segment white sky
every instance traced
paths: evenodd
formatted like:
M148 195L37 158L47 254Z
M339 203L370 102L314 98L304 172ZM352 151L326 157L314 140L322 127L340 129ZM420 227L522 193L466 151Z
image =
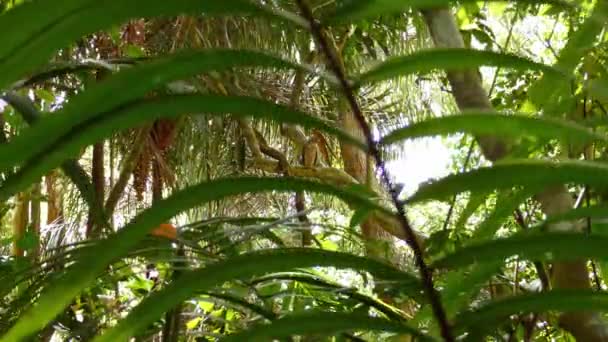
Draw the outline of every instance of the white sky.
M448 170L451 160L451 152L440 137L434 137L408 141L403 144L403 158L386 163L388 171L395 181L404 184L403 194L411 195L417 189L419 184L432 178L437 178L445 176L449 173Z

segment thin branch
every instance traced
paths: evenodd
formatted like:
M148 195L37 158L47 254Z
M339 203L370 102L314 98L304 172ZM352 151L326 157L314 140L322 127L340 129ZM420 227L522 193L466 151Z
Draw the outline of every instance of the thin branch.
M258 130L254 129L253 130L256 136L256 140L258 144L260 150L263 154L272 158L278 161L278 165L279 169L278 170L283 173L287 174L288 169L289 167L289 163L286 156L281 152L273 147L270 146L262 134Z
M370 128L361 110L352 87L348 80L342 64L334 49L330 45L319 22L315 19L311 9L306 0L296 0L298 5L304 17L310 24L311 31L317 43L327 58L328 65L339 80L342 90L364 134L371 156L375 159L377 168L391 196L393 203L398 210L400 223L407 241L413 251L416 263L422 278L425 290L440 328L442 337L447 341L454 341L450 325L439 294L434 286L432 271L425 263L422 249L418 242L414 231L408 221L403 204L398 198L399 194L393 185L387 172L379 150L375 142Z
M256 160L260 159L264 159L262 154L258 140L256 135L250 123L250 119L242 118L238 120L239 126L250 150L254 159Z
M121 66L132 65L145 60L148 58L122 58L120 59L110 59L106 60L96 59L85 59L81 61L74 61L52 64L44 70L26 79L17 82L11 87L14 89L31 86L48 80L53 78L75 73L82 71L102 70L115 71Z
M295 144L297 153L300 157L300 163L305 164L306 159L305 155L306 145L310 143L308 138L300 127L295 125L283 125L280 132ZM295 201L294 205L297 212L304 212L304 214L298 216L298 220L307 228L302 231L301 243L303 247L311 244L313 236L310 227L310 220L305 212L306 208L306 197L304 191L295 191ZM301 97L303 91L305 80L305 73L300 69L296 71L294 79L294 84L290 99L290 106L294 109L299 109ZM308 53L306 62L309 63L315 58L315 51Z

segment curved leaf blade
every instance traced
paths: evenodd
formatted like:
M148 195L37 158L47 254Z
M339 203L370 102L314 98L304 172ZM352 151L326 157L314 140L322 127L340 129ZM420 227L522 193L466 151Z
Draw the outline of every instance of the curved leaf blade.
M186 51L169 56L120 72L72 99L62 110L44 118L37 125L26 130L21 134L17 136L8 144L0 145L0 171L16 165L23 161L29 159L44 149L44 145L53 143L79 125L121 105L142 97L150 91L154 90L167 83L207 72L227 70L237 67L260 67L284 69L300 69L311 71L307 67L261 52L246 50L215 49L200 51Z
M393 322L385 319L353 313L329 312L309 312L307 313L289 315L266 325L258 325L246 331L228 336L222 341L229 341L233 342L242 341L269 341L279 338L284 338L294 335L319 334L335 334L344 331L354 330L365 331L385 331L397 333L406 333L414 336L421 341L432 341L435 340L423 334L419 331L405 324Z
M568 74L571 75L580 61L594 45L598 35L603 31L608 18L606 14L608 10L608 4L601 2L597 2L594 6L590 14L580 26L575 30L571 31L565 45L561 50L557 59L556 67ZM528 94L530 101L538 108L542 108L548 115L560 115L564 113L563 109L568 107L563 104L570 96L569 83L555 77L549 74L545 74L538 80L531 85L528 90Z
M270 120L281 123L290 123L309 128L315 128L365 150L365 145L344 131L321 119L297 110L268 101L251 97L239 96L204 95L175 95L155 98L151 100L141 100L122 107L118 110L104 115L97 120L88 121L58 139L55 144L48 144L42 152L34 156L0 186L0 198L7 198L13 194L24 189L37 179L69 157L78 153L81 148L95 143L112 134L121 130L134 127L146 122L150 122L159 118L167 118L189 113L204 113L215 116L230 114L237 117L251 117Z
M221 300L224 305L229 306L226 303L235 308L239 307L256 314L268 320L272 320L276 319L277 315L272 311L267 309L261 305L258 305L250 302L245 299L231 294L226 291L224 292L209 292L203 293L207 296Z
M293 248L261 251L248 253L223 261L200 270L192 271L186 273L166 288L145 300L139 305L122 321L115 327L95 341L114 341L127 339L139 330L157 319L166 311L176 304L188 298L197 292L216 286L228 281L250 277L266 273L286 271L304 267L319 267L328 266L342 268L350 268L368 271L384 279L414 281L415 278L388 265L371 259L340 252L334 252L315 249ZM260 333L241 340L251 341L250 338L266 336Z
M501 192L497 194L496 204L494 208L476 228L470 240L472 242L476 242L491 239L518 207L527 199L533 195L533 193L529 191L521 190L519 191L511 191Z
M390 145L409 139L439 135L446 135L458 133L466 133L474 135L488 135L513 137L530 136L545 139L552 139L556 138L571 142L608 141L606 136L596 133L586 127L564 120L546 117L533 117L521 115L508 115L496 113L468 112L469 113L458 114L433 118L398 129L389 133L380 140L380 145Z
M77 264L73 266L64 276L51 283L41 295L36 305L28 309L2 338L8 341L18 341L41 329L51 320L85 287L95 280L108 264L124 255L142 239L146 236L151 227L155 227L162 223L167 221L177 214L201 204L244 193L257 193L269 191L291 192L298 191L307 191L331 194L351 204L374 207L379 210L388 211L358 192L347 189L342 189L312 181L285 177L279 178L265 177L241 177L239 178L225 178L207 182L182 190L159 202L136 217L126 226L110 237L99 242L97 246L90 248Z
M86 1L82 0L65 0L60 4L50 0L45 1L27 2L21 4L4 13L0 17L0 31L3 44L0 47L0 62L3 62L11 52L25 45L30 38L56 24L67 17L76 13L91 5L95 1L91 0ZM15 27L19 27L19 30L14 30Z
M132 18L167 16L184 14L229 15L247 15L264 16L293 23L299 26L307 27L306 22L294 14L286 14L266 6L258 5L249 0L232 0L228 2L219 0L202 1L194 0L176 0L172 1L156 0L110 1L71 0L58 5L54 0L43 0L27 6L20 6L0 17L0 32L11 33L2 35L2 40L7 39L9 44L0 49L0 90L26 73L47 62L53 52L86 35L124 22ZM40 22L33 20L30 16L41 17ZM48 10L50 14L48 18L44 17ZM14 27L20 28L16 33ZM10 37L14 32L16 37Z
M102 203L98 203L92 183L87 173L75 159L66 159L61 165L61 169L76 187L89 207L92 211L91 213L97 222L103 226L107 226L106 214ZM36 108L34 104L28 99L15 93L9 92L0 98L10 104L14 109L18 111L26 122L30 125L35 125L41 117L41 113ZM2 187L11 181L7 179L3 182ZM33 184L37 179L30 179L29 184ZM6 199L11 195L8 195L4 197Z
M446 310L450 318L454 317L457 313L467 308L469 303L474 297L487 283L492 276L500 271L502 265L499 262L494 264L490 263L470 268L456 270L445 274L442 280L445 284L441 293ZM424 322L433 321L433 316L432 309L427 306L418 311L410 323L416 326ZM436 321L431 324L436 325Z
M483 66L490 66L515 69L516 70L535 70L554 75L557 77L565 77L562 73L550 66L534 62L528 59L511 54L490 51L461 48L437 48L416 52L408 55L391 58L381 63L377 66L359 76L355 82L357 87L363 84L379 82L403 76L413 74L427 73L438 70L463 69L475 68Z
M593 312L598 311L608 311L608 294L599 292L593 292L589 290L553 290L551 291L521 295L496 300L484 305L476 310L462 313L455 318L454 325L456 329L460 331L472 329L476 331L480 329L487 331L495 327L511 315L523 312L545 312L551 310L564 312L589 311Z
M432 266L436 268L443 268L452 269L464 267L476 263L483 264L503 261L511 256L518 255L523 258L534 260L575 260L583 258L608 259L608 251L605 247L608 243L608 236L599 234L590 234L555 232L547 232L544 233L518 234L511 237L493 240L481 243L476 243L460 249L433 262Z
M604 204L597 205L586 207L579 207L571 210L562 214L548 217L540 226L549 225L555 223L566 221L571 221L584 218L587 218L599 220L606 220L608 217L608 205Z
M452 0L406 0L402 1L388 0L353 0L349 1L342 1L343 4L330 16L323 21L329 25L339 24L368 19L384 15L392 15L404 12L410 9L420 9L444 7L453 5L456 1ZM573 6L563 1L555 0L538 1L528 0L520 0L517 2L537 4L540 3L552 4L565 9ZM457 3L473 2L476 0L462 0ZM493 1L503 1L501 0L490 0Z
M491 167L486 167L463 173L450 175L437 181L421 186L417 192L409 198L407 202L417 202L429 200L439 200L444 199L451 195L468 191L475 192L488 192L495 189L508 189L518 186L527 187L530 191L552 185L562 184L571 182L581 184L604 186L608 184L608 164L584 161L575 161L571 160L558 162L539 160L522 160L497 163Z
M356 300L362 304L374 308L391 320L402 321L409 318L407 314L375 297L361 292L353 288L346 288L342 285L326 278L318 272L311 272L307 273L301 272L279 272L259 277L248 283L251 285L267 282L273 282L277 280L284 281L294 281L323 288L333 292L339 292L344 295ZM422 289L421 284L417 278L413 278L409 275L400 280L403 283L398 285L400 289L405 289L404 293L409 293L413 295L422 294Z

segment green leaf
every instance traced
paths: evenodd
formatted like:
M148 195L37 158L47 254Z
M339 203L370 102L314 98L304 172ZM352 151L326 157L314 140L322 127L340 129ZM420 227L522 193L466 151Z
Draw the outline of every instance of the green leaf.
M451 316L468 306L475 295L487 282L492 276L500 271L500 263L491 264L477 265L470 271L465 273L461 270L448 273L446 277L446 284L445 289L441 294L444 299L444 304L447 312Z
M187 322L186 323L186 329L188 330L192 330L196 328L202 321L202 317L197 317L193 319L192 319Z
M13 241L13 238L11 237L6 238L0 239L0 246L3 247L7 247L11 245Z
M13 194L26 188L29 184L59 165L63 161L78 153L84 147L99 141L121 130L136 127L146 122L151 122L155 119L173 117L183 114L194 113L203 113L220 116L230 113L237 117L252 117L272 120L276 122L296 124L308 128L315 128L348 142L365 150L365 145L357 139L326 121L305 113L269 101L242 96L200 95L176 95L172 96L163 96L149 100L139 100L122 107L118 110L104 114L97 120L89 121L56 140L56 143L47 142L51 134L38 140L40 144L48 146L41 152L34 156L0 186L0 198L7 198Z
M352 313L328 312L307 312L299 314L289 315L268 324L257 325L246 331L228 336L222 341L268 341L288 337L292 335L321 334L333 334L350 330L377 331L386 331L411 334L424 341L434 340L415 329L405 324L378 318ZM127 319L123 320L118 326L94 341L116 341L125 339L131 336L135 331L132 324L136 324L140 327L146 327L143 323L130 315ZM151 306L152 298L144 304L150 309L157 308ZM150 318L150 322L154 321L159 315ZM160 300L156 300L154 304L162 305ZM139 311L142 306L136 307L133 312ZM140 315L146 313L142 311Z
M257 278L250 282L251 285L267 282L274 282L278 280L285 280L298 282L324 288L332 293L339 292L344 295L348 296L370 307L374 308L391 319L396 320L403 320L404 316L399 310L370 295L364 294L353 288L346 288L341 284L329 279L320 272L312 271L308 273L298 272L289 272L275 273ZM418 294L422 292L421 284L418 279L407 276L408 279L400 279L399 289L404 289L406 294Z
M566 221L571 221L583 218L600 219L604 219L608 218L608 205L604 204L597 205L588 207L582 207L576 208L562 214L556 215L549 217L542 223L538 226L544 226L549 224L561 222Z
M54 143L62 136L73 130L77 130L78 126L101 115L121 105L137 99L169 82L193 76L202 73L214 71L228 70L237 67L270 67L282 69L298 69L309 70L308 68L265 53L245 50L216 49L200 51L185 51L150 62L121 72L97 84L81 94L70 100L62 110L46 117L37 124L14 138L10 143L0 146L0 170L4 170L32 157L45 149L48 144Z
M552 310L564 312L581 311L608 311L608 294L599 292L593 292L589 290L552 290L552 291L514 296L492 301L475 310L463 313L456 317L454 321L454 326L457 331L462 331L466 330L477 331L482 328L485 331L491 330L511 315L515 314L533 312L544 312Z
M288 21L302 27L307 27L306 22L298 16L282 12L265 5L258 5L249 0L233 0L229 1L215 0L204 1L194 0L175 0L171 1L159 0L106 1L70 0L59 2L52 0L40 0L33 3L20 6L0 17L0 39L3 43L0 49L0 90L26 73L47 62L55 51L88 34L99 31L124 22L131 18L170 16L183 14L230 15L251 15L271 17L283 21Z
M350 204L374 207L385 212L389 210L376 204L359 193L312 181L286 177L278 178L242 177L240 178L226 178L202 183L177 192L154 205L137 216L126 226L115 234L106 239L101 241L94 247L89 249L66 274L50 283L38 300L36 306L31 307L23 313L15 325L3 336L3 340L12 341L18 341L41 329L51 320L84 288L96 279L108 264L124 255L140 241L148 233L151 228L167 221L179 213L199 205L231 196L246 193L257 193L269 191L289 192L306 191L332 194Z
M477 50L462 48L437 48L413 53L408 55L390 58L377 66L362 74L356 79L355 83L357 87L363 84L382 81L406 75L426 73L438 70L459 70L472 68L476 68L482 66L491 66L521 70L535 70L554 75L557 77L565 77L559 71L549 66L539 63L534 62L528 59L511 54Z
M597 36L603 31L607 18L608 4L601 2L597 2L590 16L586 18L576 31L572 31L560 53L555 67L569 75L571 75L584 56L588 54L590 50L596 42ZM564 101L571 100L571 96L570 83L558 78L552 74L546 74L531 86L528 92L530 100L535 104L537 108L543 108L547 113L554 114L563 114L565 106L563 105Z
M465 228L466 224L470 218L480 206L484 204L487 200L490 194L491 193L479 193L481 194L476 194L470 197L465 207L460 214L457 221L454 225L454 231L461 231Z
M507 258L515 255L532 260L571 260L584 258L603 259L608 258L608 251L605 247L608 243L608 235L555 232L519 234L508 238L498 239L480 243L471 244L441 258L433 263L433 267L453 269L476 263L490 263L503 261Z
M17 242L17 246L22 249L27 250L31 250L38 246L39 241L39 237L37 233L31 229L28 229L24 234Z
M239 307L244 308L269 320L276 319L276 314L260 305L254 304L239 296L238 296L223 292L207 292L206 295L215 298L219 299L223 302L227 302L233 307ZM199 302L199 306L205 305L205 302Z
M90 178L84 169L80 165L76 159L68 160L62 163L61 168L68 178L74 183L92 212L91 213L95 221L102 226L108 226L103 205L98 200L91 182ZM14 109L18 111L26 122L31 125L35 125L40 120L42 116L30 99L12 92L8 92L1 98L11 105ZM28 185L38 180L30 179ZM8 178L2 185L7 185Z
M442 288L441 295L442 301L449 317L453 317L464 308L466 308L477 292L485 285L490 278L500 270L501 265L498 263L491 264L477 265L471 269L459 269L448 273L443 276L442 280L445 284ZM416 326L426 321L433 321L433 315L432 308L426 307L418 312L410 323Z
M518 186L528 187L527 191L534 191L550 185L562 184L571 182L581 184L604 186L608 184L608 165L603 163L583 161L564 161L558 162L539 160L521 160L496 163L494 166L481 168L464 173L450 175L437 181L421 186L417 192L407 200L411 203L435 199L444 199L454 194L469 191L476 193L483 192L488 192L494 189L508 189Z
M608 102L608 81L604 78L600 79L594 79L589 81L588 90L590 94L595 98L603 102Z
M433 339L423 334L410 326L380 318L367 316L355 313L327 312L308 312L299 314L289 315L278 320L270 324L262 325L258 325L246 331L229 336L223 341L268 341L279 338L284 338L294 335L321 334L335 334L344 331L352 330L367 331L384 331L398 333L405 333L413 335L420 341L432 341Z
M351 228L355 228L360 224L367 218L370 213L370 211L364 208L355 211L351 217L349 224L350 229Z
M523 202L533 194L529 191L520 190L515 192L510 191L499 193L497 199L495 208L490 215L486 217L480 225L476 229L470 241L476 242L491 239L498 230L520 205Z
M428 119L390 132L380 140L380 145L388 145L397 143L407 139L438 135L445 135L457 133L466 133L474 135L487 135L513 137L531 136L543 139L561 139L569 142L582 143L590 141L608 141L607 136L593 132L589 128L564 120L545 117L533 117L521 115L507 115L496 113L481 113L467 112L469 113L458 114Z
M47 106L54 103L55 101L55 95L51 92L45 89L41 88L33 90L35 91L36 96L45 101Z
M421 9L430 8L450 7L457 1L453 0L403 0L399 1L393 0L341 0L336 11L324 21L327 24L334 24L349 23L360 20L372 18L383 15L390 15L404 12L413 8ZM546 3L553 4L564 9L573 7L564 1L554 0L546 0L539 3ZM520 0L517 2L526 3L538 4L539 1L533 0ZM463 0L458 3L476 2L476 0ZM495 2L501 0L491 0Z
M137 58L146 56L146 53L143 47L133 44L128 44L122 48L122 50L125 56L133 58Z

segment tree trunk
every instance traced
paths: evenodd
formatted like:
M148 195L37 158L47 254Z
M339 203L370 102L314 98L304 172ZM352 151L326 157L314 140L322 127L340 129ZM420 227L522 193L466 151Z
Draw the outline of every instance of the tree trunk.
M41 221L41 195L42 197L40 182L36 182L32 188L31 197L30 219L32 232L37 238L36 244L32 250L33 261L37 259L39 255L40 251L41 233L40 235Z
M28 223L29 213L29 197L27 193L23 192L15 195L16 202L13 219L13 256L18 257L23 257L25 254L23 249L21 248L20 243L25 235Z
M297 212L299 213L298 218L299 221L302 225L303 230L302 231L302 246L306 247L312 245L312 233L310 229L310 221L307 215L303 213L306 209L305 200L305 194L302 190L295 193L295 207Z
M61 192L57 188L57 178L58 174L57 170L53 170L45 176L45 180L47 200L47 219L46 221L47 225L57 223L61 223L63 219L62 203L63 203Z
M95 193L95 196L97 203L104 203L104 190L105 186L104 169L104 142L100 142L93 145L92 171L92 181ZM88 218L87 229L87 238L94 238L99 236L101 226L99 222L95 222L93 215L91 213Z
M468 70L466 71L448 71L447 74L456 103L461 111L476 109L493 111L487 93L484 89L477 70ZM426 10L422 12L435 45L440 48L463 48L464 44L454 17L450 10L445 8ZM580 341L599 341L608 340L608 330L605 324L596 313L565 313L560 316L560 324ZM574 262L556 262L553 266L553 287L570 289L574 288L583 289L589 289L590 284L586 262L582 260ZM564 185L548 189L536 196L545 214L549 216L565 212L573 208L573 200ZM478 136L477 140L485 157L489 160L494 162L506 157L510 149L510 143L491 136ZM581 231L580 225L572 222L565 225L562 222L561 227L569 231Z

